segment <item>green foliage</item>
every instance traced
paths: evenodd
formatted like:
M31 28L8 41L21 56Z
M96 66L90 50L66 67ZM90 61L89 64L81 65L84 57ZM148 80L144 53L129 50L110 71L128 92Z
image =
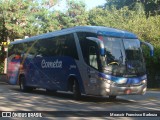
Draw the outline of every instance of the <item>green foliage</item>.
M2 71L4 71L4 63L2 62L0 62L0 70L2 74Z
M62 28L66 28L76 26L83 25L87 25L88 23L88 13L86 12L85 5L83 2L79 1L78 2L74 0L70 0L67 2L68 10L64 13L60 13L58 16L59 22Z
M158 13L160 14L159 9L160 4L160 0L106 0L106 4L103 6L108 9L109 9L113 6L117 8L115 9L120 9L126 6L130 9L128 10L136 10L134 9L139 10L137 9L142 10L143 8L143 11L144 9L147 16L151 14L154 15Z
M51 21L52 20L48 20L49 12L49 11L46 6L45 7L43 0L39 6L39 1L37 0L0 0L0 45L1 43L1 42L8 41L8 40L12 41L15 39L20 38L24 38L24 36L31 36L39 34L46 32L51 31L52 28L49 28L47 23L50 23L47 21ZM1 50L0 53L1 59L4 55L3 54L3 50ZM0 63L4 62L2 58ZM54 0L50 0L52 1Z

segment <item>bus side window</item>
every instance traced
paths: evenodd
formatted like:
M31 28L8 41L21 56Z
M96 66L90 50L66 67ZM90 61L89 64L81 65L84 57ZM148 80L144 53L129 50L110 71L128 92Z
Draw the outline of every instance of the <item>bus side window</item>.
M79 58L78 59L78 54L76 45L75 40L73 34L67 34L67 36L66 34L64 38L66 38L64 43L63 52L65 56L68 56L78 60Z
M89 55L88 57L88 51L86 51L88 48L88 39L87 41L86 37L96 37L96 34L95 33L85 32L77 32L77 35L79 39L79 41L81 48L82 53L84 61L88 64L89 64L89 57L88 59Z

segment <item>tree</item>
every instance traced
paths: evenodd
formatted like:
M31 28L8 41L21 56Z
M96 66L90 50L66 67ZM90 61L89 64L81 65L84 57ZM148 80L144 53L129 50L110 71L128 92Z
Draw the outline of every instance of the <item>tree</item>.
M66 28L80 25L86 25L90 24L88 22L88 13L87 13L85 8L85 4L81 1L68 0L67 2L67 6L68 8L66 12L64 13L59 13L58 15L58 19L60 24L62 28Z
M48 27L47 26L48 21L52 21L51 20L49 17L51 11L47 8L51 8L54 4L55 5L57 0L49 0L51 1L43 0L42 1L36 0L1 0L0 3L0 11L1 9L0 16L0 34L2 35L1 39L2 37L1 41L7 41L7 39L8 39L12 41L17 38L22 38L25 36L31 36L46 32L50 31Z
M3 41L6 41L7 39L7 38L11 40L15 39L15 38L24 36L25 30L24 28L26 27L28 18L27 16L29 15L29 10L28 12L31 2L22 0L7 0L5 1L1 1L0 8L2 11L1 13L2 29L1 33L5 36L3 36Z
M52 8L52 7L56 2L58 0L51 0L47 2L47 0L41 0L43 1L37 0L0 0L0 46L1 44L1 43L9 40L12 41L15 39L19 38L23 39L25 35L26 36L33 36L42 33L51 31L52 28L51 25L50 21L52 21L49 16L51 12L48 8ZM3 66L3 60L1 59L2 61L0 61L0 68L2 71ZM3 57L4 55L4 51L1 49L0 53L0 57ZM2 48L3 46L0 47Z
M160 14L160 0L106 0L105 8L108 8L109 9L113 6L117 8L118 9L120 9L124 7L125 6L129 6L127 7L131 10L135 10L135 8L138 9L144 9L146 13L147 16L151 15L149 14L153 15L158 14L156 13Z

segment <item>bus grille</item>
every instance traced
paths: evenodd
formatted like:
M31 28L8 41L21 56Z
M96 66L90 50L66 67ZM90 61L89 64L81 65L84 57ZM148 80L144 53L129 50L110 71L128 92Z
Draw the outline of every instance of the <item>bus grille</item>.
M140 83L138 84L117 84L114 86L121 87L131 87L143 85Z

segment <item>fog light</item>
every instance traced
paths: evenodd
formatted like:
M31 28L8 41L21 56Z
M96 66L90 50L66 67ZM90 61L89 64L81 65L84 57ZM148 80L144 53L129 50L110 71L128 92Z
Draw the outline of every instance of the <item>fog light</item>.
M110 92L110 89L106 89L106 92Z
M106 88L110 88L111 85L107 83L105 84Z

